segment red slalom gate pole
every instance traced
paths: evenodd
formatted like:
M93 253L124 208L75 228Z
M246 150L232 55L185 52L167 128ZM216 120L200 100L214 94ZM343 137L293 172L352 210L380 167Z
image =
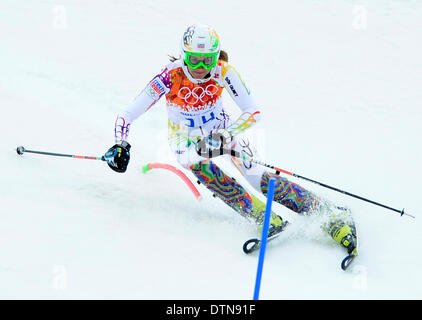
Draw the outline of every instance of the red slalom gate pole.
M170 171L174 173L180 177L185 183L187 185L194 195L198 200L202 200L202 196L201 195L195 186L187 176L181 171L172 165L160 163L149 163L142 168L142 172L145 173L153 169L165 169Z

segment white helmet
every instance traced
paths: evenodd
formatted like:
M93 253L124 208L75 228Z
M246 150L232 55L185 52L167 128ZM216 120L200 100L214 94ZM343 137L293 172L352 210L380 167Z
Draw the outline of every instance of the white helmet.
M219 37L215 29L207 25L192 25L187 28L182 37L181 42L181 56L183 63L183 69L186 75L192 82L199 83L205 82L209 80L209 77L205 79L193 79L187 69L187 66L194 69L201 66L210 71L211 77L214 73L216 63L217 64L220 51L220 42ZM206 58L197 62L195 57L206 57Z

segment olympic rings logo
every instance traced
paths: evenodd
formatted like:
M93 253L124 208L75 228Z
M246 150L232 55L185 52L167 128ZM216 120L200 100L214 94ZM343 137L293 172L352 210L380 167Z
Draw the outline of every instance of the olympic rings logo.
M179 98L184 99L185 102L189 104L193 105L200 101L204 103L214 96L218 91L219 90L217 86L212 84L210 84L204 89L205 88L199 86L195 87L191 90L191 89L187 87L183 87L179 90L178 95Z

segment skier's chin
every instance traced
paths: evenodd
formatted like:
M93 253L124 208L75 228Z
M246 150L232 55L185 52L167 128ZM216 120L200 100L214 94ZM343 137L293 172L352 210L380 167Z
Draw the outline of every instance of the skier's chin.
M209 72L209 71L201 67L197 69L194 69L188 68L189 72L194 79L199 79L197 80L204 79Z

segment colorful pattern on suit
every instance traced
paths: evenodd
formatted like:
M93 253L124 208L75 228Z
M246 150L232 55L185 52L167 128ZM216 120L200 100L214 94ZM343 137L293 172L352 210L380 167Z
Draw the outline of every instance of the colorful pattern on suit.
M278 175L265 172L262 177L261 184L261 191L267 196L269 179L274 178L276 179L274 195L274 201L275 201L298 213L304 214L310 212L317 206L318 202L318 198L311 192L294 183L290 182L289 180Z
M228 176L216 165L211 160L205 160L191 166L191 170L201 183L205 185L213 194L225 202L225 203L238 212L243 215L250 216L254 214L254 202L251 196L235 179Z

